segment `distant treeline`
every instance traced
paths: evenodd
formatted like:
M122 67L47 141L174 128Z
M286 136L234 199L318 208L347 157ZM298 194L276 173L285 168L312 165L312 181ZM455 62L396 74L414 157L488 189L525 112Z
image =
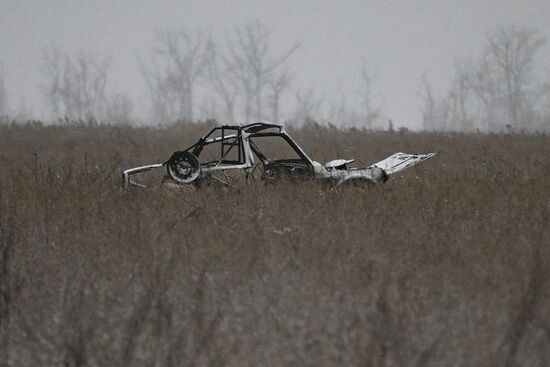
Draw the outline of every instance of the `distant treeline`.
M363 62L357 73L358 88L352 96L342 95L335 100L321 99L313 89L298 90L294 84L297 73L291 66L291 60L300 51L298 43L292 44L281 52L275 52L272 47L269 30L256 20L235 28L221 40L208 33L183 29L159 32L148 52L139 56L140 73L145 83L149 98L149 116L145 119L151 124L212 119L223 121L283 121L296 125L311 120L343 126L355 126L370 129L393 129L391 119L383 112L375 90L375 76ZM482 52L470 60L456 62L455 77L444 93L435 93L428 76L424 75L419 83L419 91L424 130L503 131L548 131L550 127L550 83L536 77L534 67L538 52L545 43L535 31L509 26L500 28L488 36ZM42 94L52 119L79 120L91 120L114 123L130 122L138 119L135 104L127 93L114 93L109 80L110 60L83 50L69 53L56 49L45 49L41 65L43 79ZM24 111L14 112L8 106L3 74L0 69L0 116L26 118Z

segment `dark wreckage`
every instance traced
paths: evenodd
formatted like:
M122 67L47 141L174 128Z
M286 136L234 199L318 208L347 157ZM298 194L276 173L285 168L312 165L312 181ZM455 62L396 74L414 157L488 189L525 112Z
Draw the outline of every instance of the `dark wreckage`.
M216 127L185 150L174 152L166 162L153 164L123 170L123 183L125 187L135 186L144 188L145 185L133 179L136 175L150 170L165 169L167 173L167 179L174 185L198 185L206 181L219 181L228 185L231 181L229 173L239 171L244 172L246 178L258 177L267 182L272 182L282 178L313 178L338 186L344 184L377 184L386 182L390 176L416 165L436 155L437 153L418 154L396 153L379 162L364 168L349 167L354 159L335 159L323 165L311 158L286 131L282 125L255 123L241 126L224 125Z

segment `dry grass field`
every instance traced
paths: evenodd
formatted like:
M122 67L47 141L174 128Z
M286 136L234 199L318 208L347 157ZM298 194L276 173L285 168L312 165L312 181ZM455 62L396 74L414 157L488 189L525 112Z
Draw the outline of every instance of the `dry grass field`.
M290 132L313 157L322 162L335 158L355 158L360 166L373 163L396 151L413 152L440 151L440 155L381 186L366 190L357 188L325 189L314 182L242 185L226 189L209 186L196 192L165 188L125 191L120 188L120 169L167 159L172 151L183 148L208 130L202 124L178 124L162 128L135 128L119 126L49 126L0 124L0 366L537 366L550 366L550 137L542 135L484 135L350 131L308 126Z

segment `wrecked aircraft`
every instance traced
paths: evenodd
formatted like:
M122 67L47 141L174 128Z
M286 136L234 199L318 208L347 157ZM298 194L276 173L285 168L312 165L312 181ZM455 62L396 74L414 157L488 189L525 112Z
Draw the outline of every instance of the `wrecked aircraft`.
M225 125L213 128L208 134L183 151L174 152L166 162L125 169L122 174L125 187L133 186L144 187L146 186L132 179L134 175L151 170L165 169L171 182L180 185L199 185L204 182L215 180L228 185L231 181L229 172L238 170L242 171L247 179L259 177L263 181L272 182L284 178L312 178L327 182L335 186L360 183L377 184L386 182L390 176L416 165L436 155L438 153L416 154L396 153L383 160L365 168L349 167L355 160L335 159L323 165L312 159L307 154L286 131L282 125L262 123L254 123L249 125L239 126Z

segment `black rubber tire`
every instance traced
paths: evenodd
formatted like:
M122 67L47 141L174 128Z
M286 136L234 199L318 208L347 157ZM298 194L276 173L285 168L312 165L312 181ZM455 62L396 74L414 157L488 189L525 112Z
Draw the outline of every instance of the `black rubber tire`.
M189 152L185 151L178 151L173 153L169 160L165 163L167 167L168 174L175 182L185 184L191 183L199 178L200 174L200 164L196 156Z

